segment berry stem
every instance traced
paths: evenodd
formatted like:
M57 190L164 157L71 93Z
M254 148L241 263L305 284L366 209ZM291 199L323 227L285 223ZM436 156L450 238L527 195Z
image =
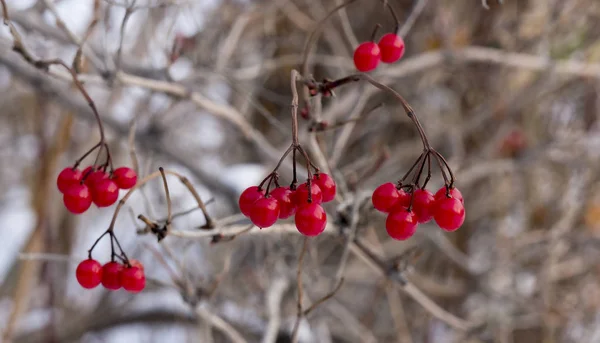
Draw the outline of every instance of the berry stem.
M370 39L370 41L375 42L376 40L376 36L378 32L381 28L382 27L379 23L377 24L376 24L372 32Z
M87 157L94 151L102 145L102 144L103 143L99 142L95 145L81 156L80 158L75 161L75 165L74 163L73 169L77 168L86 157Z
M165 227L167 231L167 233L170 231L172 219L172 203L168 185L164 169L163 167L159 167L159 171L161 175L165 192L165 195L167 203L167 218L165 222Z

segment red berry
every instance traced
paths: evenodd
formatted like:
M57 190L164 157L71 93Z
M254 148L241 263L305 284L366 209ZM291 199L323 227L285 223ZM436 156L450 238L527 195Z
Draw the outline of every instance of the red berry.
M299 207L297 210L295 217L295 224L299 232L307 236L316 236L323 232L325 228L327 219L326 213L320 205L316 203L309 203Z
M449 193L451 197L459 199L461 203L465 204L464 203L463 195L462 194L457 188L453 187L454 188L451 188ZM435 200L437 201L442 198L447 198L446 193L446 187L444 186L438 190L434 196Z
M272 226L276 222L279 217L280 213L280 208L279 204L277 200L271 197L263 197L265 198L258 199L252 206L250 214L250 218L253 223L260 228L266 228Z
M118 198L119 194L119 188L115 182L109 179L105 179L95 183L92 189L92 199L94 203L99 207L106 207L110 206L116 202Z
M417 218L419 223L425 223L429 221L433 218L434 208L435 201L434 196L431 192L425 189L418 189L414 191L413 210Z
M322 194L322 201L327 202L331 201L335 198L336 192L336 184L332 177L325 173L318 173L313 176L313 182L318 185L321 190Z
M121 271L125 268L120 263L114 262L107 262L102 268L102 274L101 281L103 286L108 289L112 290L116 290L122 287L120 277Z
M300 207L308 203L308 187L306 183L304 183L298 186L294 194L294 199L296 206ZM311 181L311 197L312 203L318 204L322 203L323 197L322 191L318 185Z
M141 291L145 288L145 278L144 269L134 266L127 268L123 268L120 273L120 283L124 289L132 293L137 293Z
M76 214L80 214L88 210L92 203L92 197L91 193L86 185L82 184L76 184L67 189L63 196L63 202L66 208L72 213Z
M67 189L75 185L79 184L82 178L82 172L78 169L74 169L69 167L62 170L59 174L57 178L57 187L61 193L65 193Z
M102 275L102 265L97 261L92 259L88 259L83 261L77 266L76 273L76 278L79 284L84 288L88 289L92 289L96 287L101 283Z
M280 209L279 218L284 219L288 218L293 215L296 211L296 206L294 200L294 192L289 189L289 187L279 187L270 192L271 197L278 201Z
M405 240L413 236L415 232L418 225L418 221L416 216L413 211L409 212L406 208L404 208L397 211L395 211L389 214L386 220L386 230L389 236L394 239L399 240Z
M448 232L457 230L465 222L465 211L463 203L457 198L451 198L443 197L435 202L434 218L439 227Z
M247 217L249 217L252 209L253 204L258 200L264 197L265 192L257 186L251 186L242 192L238 201L239 206L242 213Z
M375 208L380 211L386 213L395 205L398 203L400 196L396 187L393 183L389 182L381 185L374 190L372 197L372 202Z
M95 170L97 171L93 171L84 179L84 183L92 190L96 187L94 186L101 181L109 178L108 174L101 170ZM84 178L87 172L87 168L84 172L86 173L83 174Z
M112 178L117 185L120 189L129 189L135 186L137 182L137 176L136 172L132 169L127 167L119 167L113 171Z
M393 33L388 33L383 36L380 40L378 44L381 52L381 61L385 63L393 63L397 61L404 55L405 49L405 43L401 37Z
M365 72L373 70L377 67L381 57L381 52L379 47L376 43L369 41L360 44L356 49L353 56L354 62L356 69L362 72Z
M129 259L129 264L133 267L137 267L143 271L145 270L145 269L143 265L139 260L133 259Z

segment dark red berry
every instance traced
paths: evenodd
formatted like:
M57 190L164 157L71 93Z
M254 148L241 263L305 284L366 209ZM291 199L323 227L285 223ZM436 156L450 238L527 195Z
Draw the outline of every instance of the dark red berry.
M462 194L457 188L453 187L454 188L451 188L449 193L451 197L459 199L461 203L465 204L464 203L463 195ZM442 198L447 198L446 193L447 190L445 186L444 186L438 190L434 196L435 200L437 201Z
M242 213L247 217L249 217L252 209L253 204L259 199L264 198L264 194L265 194L264 190L260 189L256 186L251 186L242 192L238 201L239 206Z
M418 225L418 221L416 216L413 211L409 212L406 208L400 209L402 210L395 211L389 214L386 220L386 231L390 237L396 240L405 240L413 236L415 232Z
M94 203L99 207L107 207L113 205L117 201L119 194L119 188L116 183L112 180L108 179L103 179L94 184L94 188L92 188L92 199Z
M380 40L378 44L381 52L381 61L385 63L393 63L397 61L404 55L405 49L405 43L401 37L393 33L388 33L383 36Z
M101 281L103 286L108 289L112 290L116 290L122 287L120 276L121 272L124 268L120 263L114 262L107 262L102 268L102 276Z
M381 52L379 47L376 43L368 41L360 44L355 50L353 58L356 69L362 72L367 72L375 69L377 66L381 58Z
M465 222L465 211L463 203L457 198L451 198L443 197L435 202L434 218L439 227L448 232L457 230Z
M62 170L59 174L57 178L57 187L61 193L66 193L67 189L75 185L79 184L82 178L82 172L78 169L74 169L69 167Z
M105 172L101 170L95 170L97 171L93 171L84 179L84 183L92 190L96 187L94 186L101 181L109 178L109 175ZM84 172L84 178L86 174Z
M88 210L92 203L92 197L91 193L86 185L82 184L75 184L67 189L63 196L63 202L66 208L72 213L76 214L80 214Z
M102 275L102 265L97 261L92 259L88 259L83 261L77 266L76 273L76 278L79 284L84 288L88 289L92 289L96 287L101 283Z
M413 208L412 208L414 212L417 217L419 223L425 223L431 220L433 217L435 201L434 196L431 192L425 189L417 189L414 193Z
M297 207L302 206L308 203L308 187L306 183L299 185L294 193L294 201ZM319 186L313 182L311 182L311 197L312 203L318 204L322 203L323 197L322 192Z
M120 275L120 283L124 289L132 293L137 293L141 291L145 288L145 277L143 269L135 266L130 267L122 269Z
M137 182L137 176L136 172L132 169L127 167L119 167L113 171L112 178L117 185L120 189L129 189L135 186Z
M326 214L322 207L316 203L311 203L309 204L305 204L297 209L295 217L295 224L299 232L306 236L316 236L323 232L326 226L327 219Z
M272 226L276 222L279 217L280 213L280 207L278 201L272 197L264 197L257 200L252 206L250 214L250 218L253 224L254 224L260 228L266 228Z
M386 213L394 206L398 203L400 196L396 187L393 183L389 182L381 185L375 189L372 195L372 202L375 208L379 211Z
M331 201L335 198L336 192L336 184L332 177L325 173L318 173L313 176L313 182L318 185L321 190L322 194L322 201L327 202Z
M289 189L289 187L279 187L274 189L274 190L270 192L271 197L277 200L279 204L280 209L279 218L284 219L288 218L293 215L296 211L296 206L294 200L294 192Z

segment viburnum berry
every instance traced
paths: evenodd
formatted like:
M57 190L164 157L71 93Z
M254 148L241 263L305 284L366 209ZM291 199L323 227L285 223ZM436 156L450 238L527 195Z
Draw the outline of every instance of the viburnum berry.
M110 290L116 290L122 287L120 275L121 271L125 268L120 263L112 261L114 262L109 262L105 264L102 268L102 273L101 282L104 287Z
M396 240L405 240L413 236L415 232L418 225L418 221L416 216L414 212L409 211L405 208L395 211L389 214L386 220L386 231L390 237Z
M322 201L327 202L331 201L335 198L336 192L336 184L332 177L325 173L318 173L313 176L313 182L318 185L321 190L322 194Z
M298 186L294 194L294 200L297 207L303 206L308 203L308 187L306 182ZM323 200L322 192L319 186L313 182L311 182L311 199L312 203L320 204Z
M434 219L438 226L444 230L450 232L457 230L464 223L466 214L463 203L457 198L451 198L443 197L435 202Z
M458 199L462 203L464 204L464 199L462 193L455 187L452 188L451 187L449 193L451 197ZM435 200L437 201L442 198L447 198L446 193L447 190L445 186L443 186L438 190L434 196Z
M86 259L80 263L77 267L76 272L76 278L79 284L84 288L88 289L92 289L96 287L101 283L102 275L102 265L98 261L91 259Z
M141 291L145 288L145 279L144 270L136 266L132 266L123 268L120 273L120 283L124 289L132 293L137 293Z
M418 189L414 191L413 210L417 218L419 223L424 223L429 222L433 218L435 201L434 195L429 191L425 189Z
M95 187L95 185L101 181L109 178L109 175L105 172L101 170L92 171L86 178L87 171L88 173L87 168L83 175L85 179L84 178L84 182L92 191Z
M105 179L97 182L92 189L92 199L94 203L99 207L107 207L113 205L117 201L119 194L119 188L115 182L109 179Z
M405 44L402 38L394 33L388 33L383 36L380 40L378 44L381 52L381 61L385 63L393 63L397 61L404 55L405 49Z
M67 167L60 172L57 178L57 187L61 193L66 193L67 189L75 185L79 184L82 178L82 173L79 169Z
M63 202L66 208L72 213L76 214L80 214L88 210L92 203L92 195L88 187L84 184L75 184L68 188L63 195Z
M132 169L127 167L119 167L113 171L112 179L117 185L121 189L129 189L135 186L137 182L137 176L136 172Z
M278 187L271 191L270 194L272 197L278 201L280 210L279 217L280 219L284 219L288 218L293 215L296 211L296 205L294 201L294 192L289 189L289 187Z
M378 65L381 58L381 54L380 47L375 43L371 41L367 42L364 42L359 45L354 52L353 58L356 69L362 72L366 72L374 70Z
M378 211L386 213L394 206L398 203L400 196L396 187L393 183L389 182L381 185L375 189L372 195L372 202L374 206Z
M247 217L249 217L252 209L253 204L258 200L264 197L265 192L257 186L252 186L244 190L240 196L238 202L241 212Z
M145 268L143 265L139 260L133 259L129 259L129 263L131 266L140 268L143 272Z
M320 205L316 203L309 203L303 205L298 208L295 217L295 224L299 232L306 236L316 236L323 232L325 228L327 219L326 213Z
M280 213L280 207L278 201L272 197L268 196L257 200L252 206L250 213L250 218L251 222L260 228L266 228L272 226L276 222L279 217Z

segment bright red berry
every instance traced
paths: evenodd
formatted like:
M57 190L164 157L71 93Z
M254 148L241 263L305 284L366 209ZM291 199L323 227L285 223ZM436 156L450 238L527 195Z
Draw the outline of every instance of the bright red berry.
M375 69L377 66L381 58L381 52L379 47L376 43L369 41L360 44L355 50L353 58L356 69L362 72L367 72Z
M299 232L307 236L316 236L323 232L325 228L327 220L326 213L320 205L316 203L309 203L299 207L297 210L295 217L295 224Z
M296 206L294 200L294 192L289 189L289 187L279 187L270 192L271 197L278 201L280 209L279 218L284 219L288 218L293 215L296 211Z
M322 194L322 201L327 202L331 201L335 198L336 192L336 184L332 177L325 173L318 173L313 176L313 182L318 185L321 190Z
M451 198L443 197L435 202L434 218L439 227L446 231L451 232L457 230L464 223L466 214L465 213L465 209L463 203L457 198Z
M75 169L68 167L60 172L57 178L57 187L61 193L65 193L67 189L75 185L79 184L82 178L82 173L79 169Z
M139 260L133 259L129 259L129 264L133 267L137 267L143 271L145 270L145 269L143 265Z
M405 49L405 44L402 38L394 33L388 33L383 36L380 40L378 44L381 52L381 61L385 63L393 63L397 61L404 55Z
M92 191L94 189L96 184L103 180L108 179L109 177L107 173L101 170L92 171L86 178L85 176L87 172L87 168L84 172L83 176L85 177L84 182Z
M89 189L86 185L82 184L75 184L67 189L63 196L63 202L66 208L72 213L76 214L80 214L88 210L92 203L92 197L91 193Z
M417 218L419 223L425 223L429 221L433 218L434 208L435 201L434 196L431 192L425 189L418 189L414 191L413 210Z
M113 205L117 201L119 194L119 188L115 182L109 179L104 179L94 184L94 186L92 189L92 199L94 203L99 207L107 207Z
M112 290L116 290L122 287L120 277L121 272L124 268L119 262L107 262L102 268L102 274L101 281L103 286L108 289Z
M395 211L389 214L386 220L386 230L390 237L396 240L405 240L413 236L415 232L418 225L418 221L416 216L413 211L408 212L406 208L405 208Z
M136 172L132 169L127 167L119 167L113 171L112 178L117 185L120 189L129 189L135 186L137 182L137 176Z
M97 261L92 259L88 259L83 261L77 266L76 273L76 278L79 284L84 288L88 289L92 289L96 287L101 283L102 275L102 265Z
M137 293L141 291L145 288L145 279L144 270L135 266L130 267L122 269L120 275L120 283L124 289L132 293Z
M276 222L279 217L280 213L280 207L278 201L272 197L263 197L265 198L258 199L252 206L250 214L250 218L253 224L254 224L260 228L266 228L272 226Z
M253 204L258 200L264 197L265 192L257 186L251 186L242 192L238 201L239 206L242 213L247 217L249 217L252 209Z
M308 203L308 187L306 183L299 185L294 193L294 200L297 207L303 206ZM323 195L321 190L319 186L313 182L311 182L311 197L312 203L320 204L323 200Z
M396 187L393 183L389 182L381 185L375 189L372 195L372 202L375 208L379 211L386 213L395 205L398 203L400 196Z
M451 197L459 199L461 203L465 204L464 203L463 195L462 194L457 188L454 187L450 189L449 193ZM438 190L434 196L435 200L437 201L442 198L447 198L446 193L446 187L444 186Z

